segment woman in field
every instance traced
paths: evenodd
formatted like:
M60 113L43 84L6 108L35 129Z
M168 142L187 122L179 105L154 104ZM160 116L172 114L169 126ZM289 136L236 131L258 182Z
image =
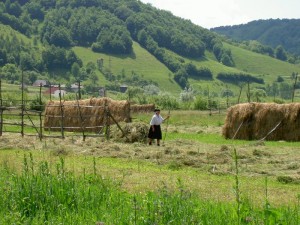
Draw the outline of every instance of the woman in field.
M165 119L160 115L160 109L156 109L154 110L155 114L152 117L150 123L150 127L148 135L149 141L149 145L152 145L152 142L155 138L157 141L157 146L160 146L160 141L162 138L161 126L160 126L163 122L169 118L169 114Z

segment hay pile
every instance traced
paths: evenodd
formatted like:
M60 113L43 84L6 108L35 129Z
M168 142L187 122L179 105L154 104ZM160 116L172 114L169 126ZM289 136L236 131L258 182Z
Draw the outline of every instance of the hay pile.
M265 140L275 140L298 141L300 140L300 103L283 104L267 103L246 103L233 106L228 109L224 127L223 128L223 136L230 139L235 138L235 139L254 140L260 140L265 138Z
M128 101L116 101L109 98L92 98L90 99L74 101L63 101L60 105L60 101L50 101L46 106L45 112L44 129L54 131L61 131L61 127L62 123L65 131L81 132L82 130L92 132L100 132L103 126L115 124L115 122L108 116L106 112L109 112L112 116L117 122L130 122L130 105Z
M146 143L147 141L148 132L149 128L148 124L139 122L135 122L131 123L121 124L121 127L124 133L123 135L122 131L116 126L112 126L111 129L110 138L111 138L117 141L133 143L136 142Z
M130 106L130 109L132 113L140 113L153 112L155 108L155 104L144 104L142 105L134 104Z

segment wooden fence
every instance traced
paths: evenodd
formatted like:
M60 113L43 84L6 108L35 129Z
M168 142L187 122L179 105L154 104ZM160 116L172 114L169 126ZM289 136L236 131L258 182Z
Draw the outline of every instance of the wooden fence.
M42 92L41 91L42 87L40 85L39 100L37 105L35 101L35 107L42 110L35 110L31 109L32 100L24 100L24 87L22 86L21 100L14 100L15 105L11 105L8 101L2 98L2 84L0 79L0 136L2 136L4 132L16 133L20 133L23 138L24 135L31 136L37 136L41 140L48 137L57 138L65 138L65 136L82 136L84 141L86 137L105 137L109 139L110 130L111 120L123 132L122 128L120 127L118 123L111 114L107 105L99 106L94 106L80 105L78 96L76 94L77 103L79 104L74 105L74 110L77 110L77 120L82 121L78 124L83 124L85 115L82 115L81 111L86 107L103 107L105 113L102 115L94 115L96 120L100 120L105 121L103 126L87 127L88 126L83 127L82 125L71 127L64 126L64 122L66 118L64 111L62 96L59 94L60 108L60 115L56 115L60 121L60 127L45 127L44 123L46 116L43 109L44 105L43 105L41 96ZM77 132L71 132L65 131L70 129L77 130ZM97 132L89 132L89 130L97 130Z

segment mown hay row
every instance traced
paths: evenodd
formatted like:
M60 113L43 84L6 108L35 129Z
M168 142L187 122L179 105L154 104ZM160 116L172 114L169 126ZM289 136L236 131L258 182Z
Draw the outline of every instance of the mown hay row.
M131 113L141 113L154 112L155 106L154 104L144 104L142 105L134 104L130 106Z
M90 99L81 100L75 101L63 101L60 105L60 101L51 101L46 105L45 112L44 129L54 131L61 131L62 123L65 131L79 132L83 131L98 132L106 125L111 125L115 123L111 118L106 115L107 110L117 122L130 122L130 105L128 101L116 101L109 98L92 98Z
M264 138L267 140L275 140L298 141L300 140L300 103L283 104L269 103L246 103L233 106L228 109L224 126L222 132L224 137L229 139L236 138L234 139L255 140L260 140Z

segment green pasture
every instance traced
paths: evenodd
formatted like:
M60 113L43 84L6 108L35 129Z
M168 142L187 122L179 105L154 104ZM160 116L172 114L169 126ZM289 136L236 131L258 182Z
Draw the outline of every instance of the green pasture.
M153 56L139 45L138 43L134 42L133 47L133 53L130 55L109 55L100 53L96 53L87 48L79 47L74 47L73 49L78 56L82 59L84 64L88 64L86 63L91 62L97 63L97 59L103 59L103 67L106 69L110 69L114 75L121 75L124 73L126 77L131 77L133 72L134 72L145 79L150 80L157 82L162 92L163 91L167 91L173 93L180 93L180 88L176 82L173 79L172 73L161 63ZM102 77L101 82L105 82Z
M265 55L255 53L235 46L228 44L224 43L225 46L231 49L234 62L235 62L235 67L247 73L255 74L264 79L266 83L270 83L275 82L278 76L286 77L290 77L294 73L299 73L300 69L299 65L295 65L272 58Z
M2 197L0 215L1 224L102 224L222 224L299 224L299 206L297 202L297 185L279 185L272 179L241 177L237 174L230 176L220 176L200 172L196 169L186 167L180 169L171 164L163 166L138 160L126 159L102 158L79 155L62 155L58 156L45 149L41 152L35 151L1 150L0 181L1 186L0 193ZM289 198L285 197L284 205L271 203L273 195L279 193L280 188L284 189L285 194L295 192Z

